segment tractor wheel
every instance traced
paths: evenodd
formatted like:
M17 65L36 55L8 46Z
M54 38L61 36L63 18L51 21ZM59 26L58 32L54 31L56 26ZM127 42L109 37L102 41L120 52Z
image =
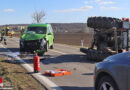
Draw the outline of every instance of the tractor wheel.
M98 62L102 61L103 60L108 56L110 55L108 53L104 53L99 51L93 50L88 50L87 54L87 58L88 60L92 60Z
M122 21L120 19L109 17L89 17L87 21L87 23L88 27L102 29L109 29L113 27L120 28L122 27Z

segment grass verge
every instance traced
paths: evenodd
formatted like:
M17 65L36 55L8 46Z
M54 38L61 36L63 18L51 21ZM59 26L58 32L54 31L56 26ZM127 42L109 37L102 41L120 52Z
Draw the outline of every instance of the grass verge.
M38 82L24 69L18 64L14 64L5 62L7 59L8 58L0 57L0 77L2 77L3 81L4 84L9 83L13 85L13 90L45 90L45 88L43 88L43 86Z

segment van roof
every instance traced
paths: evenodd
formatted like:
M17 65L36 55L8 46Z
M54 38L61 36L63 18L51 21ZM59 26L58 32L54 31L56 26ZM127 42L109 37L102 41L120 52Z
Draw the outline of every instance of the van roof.
M51 24L31 24L27 27L47 27Z

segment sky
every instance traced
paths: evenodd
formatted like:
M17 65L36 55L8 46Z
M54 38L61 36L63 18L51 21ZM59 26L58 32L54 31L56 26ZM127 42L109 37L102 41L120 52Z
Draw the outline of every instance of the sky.
M0 0L0 25L11 24L29 24L33 22L31 15L37 10L38 11L45 10L43 11L47 14L46 15L43 20L43 23L79 23L77 22L85 23L87 22L87 18L91 16L104 16L120 18L125 17L130 18L130 0L91 0Z

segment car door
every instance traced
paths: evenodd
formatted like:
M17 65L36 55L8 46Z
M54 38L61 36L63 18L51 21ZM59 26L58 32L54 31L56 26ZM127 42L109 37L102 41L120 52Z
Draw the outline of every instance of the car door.
M128 80L127 78L128 82L127 80L128 84L127 82L128 90L130 90L130 61L127 63L129 63L128 70Z
M54 40L53 31L50 25L48 28L48 38L49 46L53 45L53 38Z
M129 66L126 64L118 64L118 66L116 67L117 66L113 66L117 68L116 72L117 72L117 73L116 77L115 77L117 81L119 89L120 90L130 90L130 89L128 89L128 85L129 87L128 83L128 79L129 78L130 80L130 77L128 77L128 76L128 73L130 75L130 70L128 70Z

